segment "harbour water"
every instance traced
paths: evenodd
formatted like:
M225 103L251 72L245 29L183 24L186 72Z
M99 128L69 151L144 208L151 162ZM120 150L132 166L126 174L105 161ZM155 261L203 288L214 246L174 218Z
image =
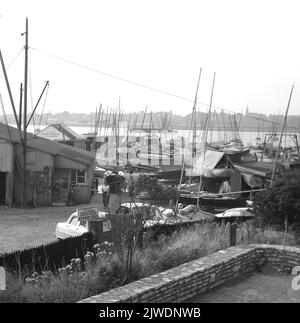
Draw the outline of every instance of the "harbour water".
M246 146L253 145L259 143L258 138L260 138L260 143L264 142L266 132L261 132L239 131L239 136L241 140ZM186 140L185 141L191 142L193 134L191 130L178 130L174 129L172 133L164 132L162 136L163 138L168 139L172 138L176 141L180 141L182 137ZM230 131L222 131L214 130L208 132L207 139L208 142L213 142L225 140L229 140L234 139L234 133ZM80 135L84 135L89 134L93 132L93 128L86 126L69 126L73 131ZM282 140L282 147L295 147L296 145L292 138L288 136L284 136ZM114 136L113 128L103 128L98 130L98 136ZM196 130L196 138L197 142L201 142L203 137L203 130ZM127 127L121 127L118 134L122 137L127 135ZM28 125L28 132L34 133L37 129L32 125ZM273 142L274 146L278 146L280 134L276 136L277 140ZM293 133L293 135L297 135L299 141L299 133ZM40 130L44 129L47 126L41 126ZM139 133L143 133L142 129Z

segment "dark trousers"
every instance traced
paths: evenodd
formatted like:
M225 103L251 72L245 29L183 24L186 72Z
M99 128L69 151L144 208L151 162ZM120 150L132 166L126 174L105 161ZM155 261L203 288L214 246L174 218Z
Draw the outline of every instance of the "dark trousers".
M109 202L109 193L107 192L102 192L102 196L103 202L104 207L107 207Z

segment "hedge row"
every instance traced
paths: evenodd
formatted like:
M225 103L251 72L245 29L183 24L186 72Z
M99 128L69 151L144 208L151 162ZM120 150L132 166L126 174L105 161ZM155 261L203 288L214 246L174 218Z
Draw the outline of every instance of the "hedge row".
M80 236L54 241L54 242L36 247L20 250L0 255L0 266L4 267L11 272L31 272L35 271L40 272L45 270L49 270L54 272L60 267L69 263L72 258L79 258L83 260L85 253L93 248L93 236L91 232L88 232Z

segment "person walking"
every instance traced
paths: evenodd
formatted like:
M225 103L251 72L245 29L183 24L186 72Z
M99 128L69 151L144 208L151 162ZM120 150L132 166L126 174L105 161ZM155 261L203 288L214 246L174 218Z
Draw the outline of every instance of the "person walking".
M102 195L103 205L105 208L108 207L109 201L109 195L110 187L106 182L105 180L104 183L104 184L101 189Z

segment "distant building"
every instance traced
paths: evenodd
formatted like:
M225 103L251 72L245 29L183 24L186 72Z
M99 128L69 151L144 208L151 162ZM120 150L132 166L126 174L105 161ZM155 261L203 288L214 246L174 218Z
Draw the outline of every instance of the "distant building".
M65 144L82 149L86 149L86 139L75 132L63 123L53 123L55 124L51 124L42 130L40 130L37 134L37 136L47 139L59 142L60 143Z
M77 203L88 203L90 199L94 176L94 164L95 160L94 155L90 152L36 136L29 133L27 135L26 192L28 205L43 206L58 204L62 204L66 202L69 190L72 186L76 190L75 197ZM14 128L0 122L0 204L11 206L22 206L22 194L24 173L23 166L23 149L19 131Z

